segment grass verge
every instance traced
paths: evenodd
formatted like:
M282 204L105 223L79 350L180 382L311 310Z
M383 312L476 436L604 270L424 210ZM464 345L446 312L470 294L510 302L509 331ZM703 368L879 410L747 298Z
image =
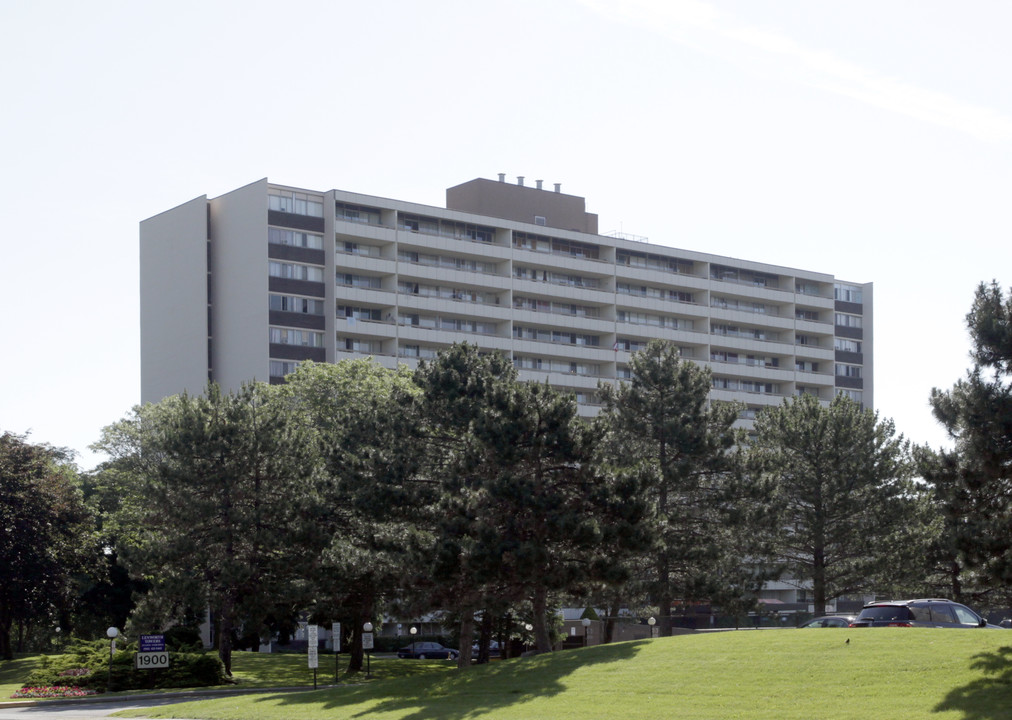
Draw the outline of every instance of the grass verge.
M11 700L10 696L23 685L24 681L37 665L40 655L20 655L9 661L0 661L0 703Z
M465 671L400 678L375 683L287 695L266 694L218 699L121 713L125 716L177 717L231 720L300 718L306 720L368 717L372 720L433 720L445 718L495 718L499 720L541 720L731 718L794 720L864 720L877 717L910 720L995 720L1008 717L1012 702L1012 635L997 631L882 628L871 630L752 631L699 634L602 646L472 668Z

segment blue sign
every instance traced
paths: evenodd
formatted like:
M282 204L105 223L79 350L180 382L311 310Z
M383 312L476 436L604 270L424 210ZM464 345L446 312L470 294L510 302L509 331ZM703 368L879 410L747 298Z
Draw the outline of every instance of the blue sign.
M141 635L139 641L139 652L165 652L165 640L164 635L158 635Z

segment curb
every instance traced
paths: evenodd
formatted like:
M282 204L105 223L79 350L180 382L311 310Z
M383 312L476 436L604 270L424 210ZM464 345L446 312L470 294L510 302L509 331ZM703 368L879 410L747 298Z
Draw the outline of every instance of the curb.
M43 698L8 701L0 701L0 711L6 708L29 707L40 705L72 705L76 704L130 702L137 700L164 699L178 699L180 702L198 698L206 697L269 693L314 692L313 686L289 686L289 687L196 689L173 692L159 692L112 695L101 694L75 698ZM339 685L330 684L326 685L320 684L315 690L321 690L352 685L352 683L343 683Z

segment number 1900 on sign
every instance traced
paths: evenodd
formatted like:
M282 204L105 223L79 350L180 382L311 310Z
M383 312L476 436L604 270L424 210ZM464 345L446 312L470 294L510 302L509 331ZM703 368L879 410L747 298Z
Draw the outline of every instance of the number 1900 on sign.
M169 667L169 654L166 650L159 652L137 652L135 655L135 667L139 669L148 669L165 668Z

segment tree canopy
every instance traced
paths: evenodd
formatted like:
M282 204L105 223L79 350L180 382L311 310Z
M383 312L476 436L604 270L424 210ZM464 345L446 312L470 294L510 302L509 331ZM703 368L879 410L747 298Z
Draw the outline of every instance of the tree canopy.
M76 471L67 452L48 445L30 443L26 436L5 431L0 437L0 659L12 659L11 629L14 623L49 622L53 614L65 609L74 591L73 575L95 568L100 553L92 519L83 502Z
M828 599L874 588L875 580L892 566L896 557L890 553L896 528L908 514L911 491L906 441L895 435L894 425L840 394L826 407L813 395L803 394L761 413L754 424L755 435L748 450L751 471L767 476L775 486L776 500L784 509L783 530L778 536L777 551L794 579L812 581L815 614L824 614Z
M971 357L973 363L966 376L947 391L934 389L930 398L934 415L944 426L955 444L951 450L939 450L925 474L946 500L948 529L959 558L977 573L983 587L1007 593L1012 584L1012 292L1006 297L997 281L978 285L971 309L966 318L972 342Z
M210 384L205 395L171 397L158 405L135 408L133 416L105 430L106 444L132 473L128 476L130 501L121 514L126 564L151 582L153 590L138 612L150 622L168 622L183 603L212 609L219 653L230 674L233 633L243 630L259 635L275 604L299 597L299 587L313 559L316 536L310 524L317 503L319 463L313 432L287 402L281 402L275 387L252 383L231 394Z
M738 405L708 401L713 378L709 369L680 358L678 348L668 342L656 340L630 358L631 380L616 387L601 385L605 407L598 421L605 431L605 455L615 471L639 478L651 508L647 523L654 542L638 576L651 601L657 605L662 632L670 632L672 607L676 599L685 603L726 600L731 596L758 592L761 577L764 499L752 479L739 472L736 448L744 437L734 426L739 410ZM748 556L753 564L749 572L740 572Z

